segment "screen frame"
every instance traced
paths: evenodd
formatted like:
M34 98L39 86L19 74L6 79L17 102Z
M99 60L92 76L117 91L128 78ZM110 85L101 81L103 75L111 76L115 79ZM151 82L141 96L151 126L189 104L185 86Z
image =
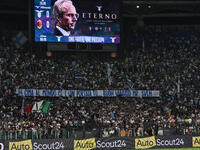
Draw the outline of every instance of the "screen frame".
M88 44L92 45L95 44L99 44L101 43L96 43L78 42L58 42L40 41L35 41L35 0L30 0L29 3L30 12L29 13L29 27L30 39L31 43L35 45L36 47L40 46L48 48L48 44L58 44L58 46L62 44L71 44L69 43L75 44L73 43L82 44ZM66 49L61 51L71 52L69 51L78 52L114 52L121 51L124 42L123 41L123 17L122 12L123 8L123 4L122 0L106 0L104 1L113 2L118 2L120 6L119 10L120 20L119 18L120 29L120 33L119 35L120 39L120 43L102 43L100 44L111 45L116 45L117 49L107 50L103 49L99 50L87 49ZM53 51L57 51L59 50L55 50Z

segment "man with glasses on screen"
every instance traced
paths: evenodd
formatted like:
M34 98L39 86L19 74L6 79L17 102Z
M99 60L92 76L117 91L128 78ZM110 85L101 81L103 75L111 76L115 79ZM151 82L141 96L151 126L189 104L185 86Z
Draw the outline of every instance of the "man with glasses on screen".
M64 36L68 36L70 35L70 31L74 29L75 27L78 15L77 14L76 9L73 4L71 0L58 0L54 3L53 10L53 16L52 20L53 20L54 31L54 35Z

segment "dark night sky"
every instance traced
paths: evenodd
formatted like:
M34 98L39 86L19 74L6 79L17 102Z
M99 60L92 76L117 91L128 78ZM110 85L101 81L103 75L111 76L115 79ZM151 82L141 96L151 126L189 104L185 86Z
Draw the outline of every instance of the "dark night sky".
M0 20L1 18L0 26L2 26L8 28L21 28L27 30L28 30L28 24L29 20L28 16L29 8L28 1L30 0L22 0L18 1L14 0L1 0L0 7ZM152 18L144 18L144 24L148 25L149 24L200 24L200 17L163 17L157 18L159 17L156 17ZM136 18L123 18L124 27L126 27L127 22L131 22L133 24L137 23L136 22Z

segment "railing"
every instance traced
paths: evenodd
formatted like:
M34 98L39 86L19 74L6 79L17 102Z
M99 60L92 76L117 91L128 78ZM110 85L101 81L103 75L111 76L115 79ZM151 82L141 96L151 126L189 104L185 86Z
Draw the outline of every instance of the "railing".
M65 138L69 138L73 137L72 133L73 133L72 131L68 131L64 129L60 130L37 130L27 131L29 130L21 131L0 131L0 140L10 140L27 139L52 139Z
M143 128L140 129L140 131L133 129L125 130L121 129L113 130L113 132L110 131L112 130L106 129L108 130L96 128L90 131L78 128L62 128L60 129L52 129L38 130L34 130L14 131L0 131L0 140L14 140L33 139L53 139L66 138L64 139L71 138L86 138L95 137L99 138L108 137L114 137L112 136L119 137L138 137L149 136L153 135L160 136L160 132L159 134L152 130L152 134L146 134ZM163 129L161 133L163 133L164 136L169 135L200 135L199 131L200 133L199 127L194 127L193 129L185 128L167 128Z

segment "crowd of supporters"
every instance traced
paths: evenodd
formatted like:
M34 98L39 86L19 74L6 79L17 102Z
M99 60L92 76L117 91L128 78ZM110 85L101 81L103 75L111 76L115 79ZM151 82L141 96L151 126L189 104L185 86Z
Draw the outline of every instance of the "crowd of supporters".
M176 128L176 134L199 134L200 120L200 112L198 111L200 106L200 68L199 54L200 46L200 26L146 26L142 34L131 30L126 42L127 53L125 57L110 58L106 57L104 58L94 55L85 54L81 57L75 54L67 54L61 57L41 57L35 54L34 50L30 51L28 45L17 49L7 37L1 36L0 57L0 102L1 106L0 113L0 138L27 138L30 132L37 138L47 138L52 134L54 138L65 137L69 137L69 132L72 136L71 128L77 128L86 130L94 128L100 129L99 136L119 135L134 136L163 135L164 128ZM67 98L31 97L18 97L16 93L16 89L71 89L75 90L79 89L100 90L104 89L151 90L160 90L160 98L130 98L120 97L108 98L104 97L82 98L71 97ZM52 102L49 112L45 114L38 112L31 112L28 114L21 114L22 99L25 99L25 105L33 105L35 101L48 100ZM108 68L109 66L110 76L108 76Z

